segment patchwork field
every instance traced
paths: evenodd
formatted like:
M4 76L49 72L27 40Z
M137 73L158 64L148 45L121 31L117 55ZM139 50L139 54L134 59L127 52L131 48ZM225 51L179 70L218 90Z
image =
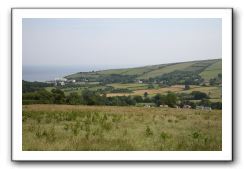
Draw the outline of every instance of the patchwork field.
M145 89L148 88L148 85L146 84L130 83L124 83L126 84L122 83L112 83L114 84L109 84L106 86L111 86L115 88L120 88L124 89L125 88L135 90Z
M119 150L117 151L131 150L182 151L180 150L193 151L197 150L204 151L222 151L222 127L221 120L222 114L220 110L207 111L190 109L158 108L135 107L99 106L92 106L52 105L24 105L22 114L23 128L22 139L23 145L22 149L25 151L51 151L72 150L76 151L97 150Z
M220 72L221 74L222 66L222 60L220 59L213 59L211 60L207 60L193 61L174 63L165 64L151 65L139 67L130 68L112 69L88 72L80 72L70 75L69 75L64 78L70 79L74 79L78 80L85 79L89 79L89 81L98 81L106 77L114 78L112 77L115 75L119 75L120 77L127 76L133 76L132 79L136 80L140 79L141 80L147 80L151 78L155 78L169 73L173 73L175 71L190 72L199 74L205 81L209 81L211 78L215 78Z
M181 63L169 65L155 70L149 72L144 74L143 75L138 77L138 79L149 79L150 77L153 78L151 77L156 77L164 74L172 72L176 70L179 70L184 69L194 64L196 62L188 62L186 63Z
M143 96L146 91L148 94L149 95L154 95L158 93L161 94L165 94L169 92L180 93L188 93L188 94L194 91L200 91L205 93L211 97L209 98L216 99L221 99L221 87L215 86L206 86L204 87L195 85L191 85L189 90L184 90L185 85L176 85L168 87L153 89L144 89L143 88L147 87L142 85L144 84L138 85L136 83L136 87L134 88L129 86L129 84L126 85L128 89L134 89L133 92L129 93L109 93L106 95L110 97L117 96L129 96L129 95L133 96L138 95ZM121 88L123 87L121 86L120 86ZM140 89L141 87L142 89Z
M215 63L208 67L202 72L201 71L200 76L206 80L208 80L212 78L213 77L217 77L219 73L220 75L222 72L222 61L219 61Z

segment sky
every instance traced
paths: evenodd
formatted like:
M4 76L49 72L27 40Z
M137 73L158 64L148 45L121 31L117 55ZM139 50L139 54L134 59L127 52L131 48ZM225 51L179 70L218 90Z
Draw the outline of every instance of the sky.
M73 65L96 66L96 65L126 67L170 63L197 60L213 59L222 57L222 21L218 18L151 18L118 18L114 19L106 18L99 19L93 18L73 19L69 18L65 19L49 18L23 18L22 24L23 65L41 66L39 65L58 66L64 65L71 66Z

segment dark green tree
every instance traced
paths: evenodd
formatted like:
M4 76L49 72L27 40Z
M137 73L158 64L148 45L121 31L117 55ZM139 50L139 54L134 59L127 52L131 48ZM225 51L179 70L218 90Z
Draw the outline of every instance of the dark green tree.
M66 100L68 104L76 105L81 103L81 97L77 94L79 93L73 92L69 94L69 97L68 95Z
M148 95L148 93L146 91L144 94L145 99Z
M167 103L169 107L175 107L177 101L177 97L175 93L171 92L167 94L166 99Z
M53 89L51 90L53 98L53 102L57 104L61 104L65 102L65 95L63 91L59 89Z
M209 98L207 94L203 92L197 91L193 91L191 94L194 100L198 100L207 99Z
M134 99L137 103L142 103L143 102L143 98L140 96L134 96L133 100Z
M184 88L184 90L189 90L190 89L190 85L186 84Z

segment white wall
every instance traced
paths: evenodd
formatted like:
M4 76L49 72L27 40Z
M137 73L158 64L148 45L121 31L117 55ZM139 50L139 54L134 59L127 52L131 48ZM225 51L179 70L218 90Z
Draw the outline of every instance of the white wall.
M244 4L243 0L38 0L1 0L0 3L0 80L0 157L0 168L10 168L59 168L113 168L116 166L122 168L171 168L209 168L240 168L244 167L244 158L243 160L244 150L243 146L244 140L244 132L240 130L244 128L244 123L241 123L241 120L244 120L244 107L240 105L244 99L241 95L244 96L243 90L244 82L242 72L244 72L244 66L241 66L244 60L243 45L243 36L242 32L244 24L243 20ZM12 7L201 7L234 7L234 57L235 61L234 70L236 80L234 86L237 95L235 96L234 105L235 110L234 115L234 132L235 136L234 141L234 162L230 163L154 163L141 163L143 164L133 163L126 164L120 163L114 163L110 164L106 163L98 163L94 164L88 163L21 163L11 162L10 152L11 152L11 94L10 96L11 88L11 68L10 45L11 36L10 32L11 28L10 21L10 13Z

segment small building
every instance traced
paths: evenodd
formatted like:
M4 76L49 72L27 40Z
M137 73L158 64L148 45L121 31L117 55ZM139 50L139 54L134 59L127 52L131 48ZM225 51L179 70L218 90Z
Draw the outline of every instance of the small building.
M160 105L160 107L167 108L168 108L168 105Z
M136 106L139 107L155 107L157 106L153 103L136 103Z
M213 109L211 107L205 106L196 106L196 109L200 110L204 110L211 111Z
M204 110L211 111L213 109L210 107L204 107Z
M80 82L80 84L86 84L86 82Z
M89 80L85 78L81 78L80 81L83 82L89 82Z
M65 85L65 82L61 81L63 82L60 82L60 85L63 86Z
M77 81L73 79L66 81L70 83L75 83Z
M191 109L191 106L189 105L184 105L183 108L190 109Z
M200 110L204 110L204 106L196 106L196 109Z
M66 82L67 80L68 79L61 77L63 78L55 78L55 81Z
M138 80L138 83L141 84L144 82L142 80Z

